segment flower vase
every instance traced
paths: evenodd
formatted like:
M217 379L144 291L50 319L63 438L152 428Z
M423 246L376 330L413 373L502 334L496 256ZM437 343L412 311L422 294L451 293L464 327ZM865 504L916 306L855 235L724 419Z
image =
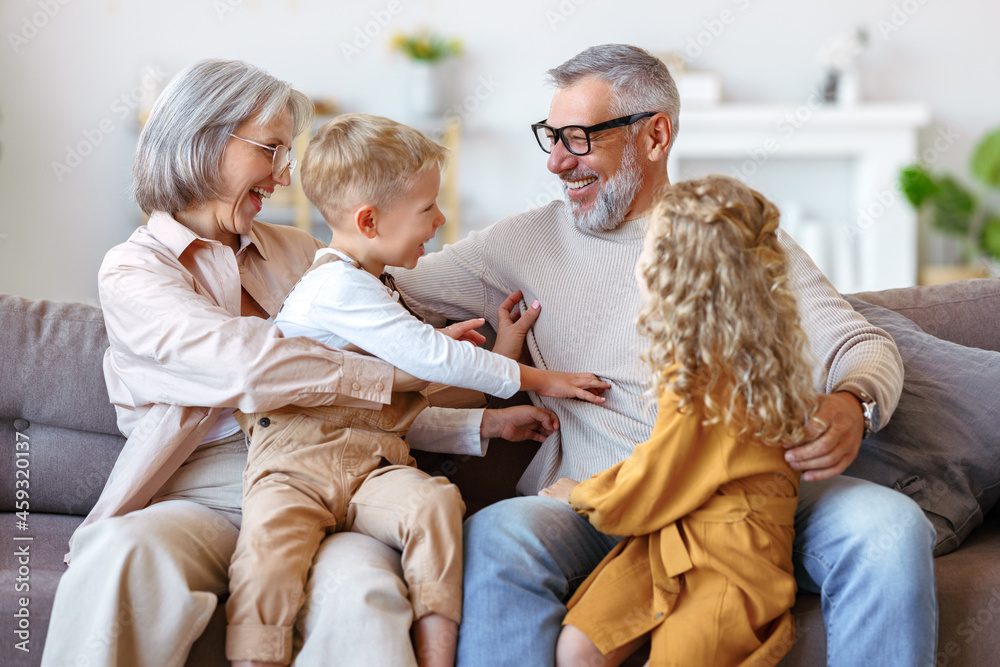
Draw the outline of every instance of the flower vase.
M411 114L417 118L426 118L441 114L441 79L440 68L434 63L415 61L410 64L410 70L407 75L407 106Z
M859 73L857 68L849 68L839 73L836 95L836 101L839 106L852 106L857 105L860 101L860 86Z

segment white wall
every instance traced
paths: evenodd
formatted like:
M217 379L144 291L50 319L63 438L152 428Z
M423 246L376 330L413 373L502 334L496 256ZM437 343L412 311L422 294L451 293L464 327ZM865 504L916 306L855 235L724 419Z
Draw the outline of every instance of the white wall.
M931 109L935 125L923 133L927 146L939 127L948 127L959 137L934 165L965 175L968 152L982 132L1000 123L1000 42L994 34L1000 22L1000 3L971 0L844 0L836 4L796 0L715 0L699 3L592 0L508 0L502 3L475 3L456 0L398 0L399 11L369 45L348 59L343 51L380 11L385 18L390 1L246 0L102 1L64 0L4 0L0 5L0 203L0 291L36 298L96 299L95 274L106 249L126 238L140 218L126 191L137 129L132 94L140 96L144 67L168 76L197 59L208 56L247 59L312 95L336 98L344 108L404 117L404 64L384 46L392 32L424 24L463 38L468 53L456 67L452 90L458 99L473 94L482 76L495 88L466 119L461 179L465 228L477 228L550 197L552 179L526 125L546 116L550 92L544 85L544 71L592 44L625 41L657 51L684 50L700 33L714 27L717 33L692 65L720 72L727 100L802 104L820 78L818 49L834 33L865 23L872 35L870 47L861 59L865 100L923 102ZM90 154L67 162L67 148L81 145ZM733 12L731 24L714 23L724 9Z

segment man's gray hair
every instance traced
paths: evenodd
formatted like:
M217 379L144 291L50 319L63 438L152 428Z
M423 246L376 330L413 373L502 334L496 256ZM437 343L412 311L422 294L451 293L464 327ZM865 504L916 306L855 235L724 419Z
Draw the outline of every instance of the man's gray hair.
M549 81L558 88L565 88L589 77L611 84L614 95L612 111L617 117L645 112L664 112L670 119L672 128L671 147L679 129L678 119L680 102L676 86L664 62L641 48L623 44L606 44L588 48L559 66L548 71ZM629 127L628 139L633 139L642 127L641 122Z
M193 64L178 74L166 87L155 103L139 138L133 170L133 193L140 208L147 214L160 210L174 215L192 205L219 198L223 178L221 163L224 150L230 136L243 123L255 117L260 124L271 122L288 108L293 122L293 137L312 125L313 105L305 95L259 68L241 61L206 59Z

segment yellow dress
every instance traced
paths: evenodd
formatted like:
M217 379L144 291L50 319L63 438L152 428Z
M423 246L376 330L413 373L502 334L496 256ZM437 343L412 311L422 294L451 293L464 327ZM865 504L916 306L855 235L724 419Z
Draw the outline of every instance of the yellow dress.
M650 664L717 667L732 665L775 665L789 651L795 635L791 612L796 589L792 571L793 524L800 475L786 464L781 447L765 447L748 438L736 439L724 425L702 426L702 412L677 413L677 396L665 393L660 400L658 418L649 441L638 445L628 459L578 485L569 496L573 507L603 533L626 536L592 573L568 603L569 611L563 623L579 627L604 653L651 632Z

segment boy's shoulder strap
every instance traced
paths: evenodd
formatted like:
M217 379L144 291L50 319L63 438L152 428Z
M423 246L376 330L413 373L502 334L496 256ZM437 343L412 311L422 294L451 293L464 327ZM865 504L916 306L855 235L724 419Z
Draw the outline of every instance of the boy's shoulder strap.
M334 261L342 261L347 262L349 261L334 252L325 252L315 259L311 266L302 274L304 276L321 266ZM361 268L360 263L355 260L348 262L357 268Z
M392 275L387 272L383 272L379 279L392 293L396 295L399 303L402 307L421 322L426 322L425 318L410 307L407 303L402 293L398 288Z

